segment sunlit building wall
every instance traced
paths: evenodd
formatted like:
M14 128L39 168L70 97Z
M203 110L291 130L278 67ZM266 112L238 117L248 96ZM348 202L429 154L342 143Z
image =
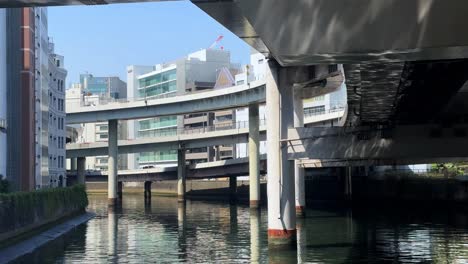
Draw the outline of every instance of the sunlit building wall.
M208 89L214 89L220 69L224 68L231 69L241 67L230 62L230 52L223 50L206 49L192 53L183 58L167 63L158 64L154 66L138 66L134 65L127 67L127 94L132 95L135 99L140 100L169 97L198 91ZM185 118L182 116L175 116L151 118L143 119L129 122L129 130L128 134L130 139L142 137L156 137L160 135L169 135L174 134L183 129L192 128L199 126L207 126L212 124L213 120L209 115L198 114L196 115L190 115ZM168 149L159 149L152 152L148 152L136 154L130 154L128 164L130 169L135 169L148 166L171 166L176 164L177 158L177 151ZM188 159L192 158L207 161L214 155L211 151L205 149L198 153L192 153L187 155Z

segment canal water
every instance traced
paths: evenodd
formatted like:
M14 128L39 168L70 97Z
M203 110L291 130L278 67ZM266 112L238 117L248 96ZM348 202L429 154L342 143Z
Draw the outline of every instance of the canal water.
M95 212L97 217L61 238L16 261L16 263L174 263L182 262L193 263L468 263L468 214L459 209L412 208L408 209L371 208L350 210L329 206L307 211L307 218L298 222L298 248L283 250L269 250L267 242L267 213L265 208L258 213L251 213L246 205L231 205L221 202L187 201L186 206L179 206L175 198L153 196L150 206L144 204L143 195L124 195L122 208L114 212L107 212L107 197L102 195L89 195L90 204L88 210Z

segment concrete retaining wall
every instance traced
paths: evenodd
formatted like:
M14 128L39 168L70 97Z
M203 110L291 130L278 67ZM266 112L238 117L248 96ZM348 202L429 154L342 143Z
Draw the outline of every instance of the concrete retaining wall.
M47 189L31 192L23 192L7 194L0 194L0 242L4 242L8 239L18 236L35 229L52 223L66 217L84 212L88 202L84 186L72 186L74 187Z
M186 184L187 197L229 197L229 180L188 180ZM177 196L177 181L157 181L152 183L152 193L158 195L164 195ZM123 193L141 193L143 196L144 188L144 183L140 182L129 183L129 182L123 183ZM107 182L87 182L86 184L88 193L107 193ZM241 200L248 200L249 196L249 190L248 181L237 181L237 197ZM261 185L261 194L264 200L266 197L266 184L264 181Z

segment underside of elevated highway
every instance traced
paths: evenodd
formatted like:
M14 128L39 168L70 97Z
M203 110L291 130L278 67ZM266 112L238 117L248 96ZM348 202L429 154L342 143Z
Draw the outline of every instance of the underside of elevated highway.
M353 166L409 164L419 162L444 162L456 160L468 160L468 149L466 145L468 134L468 110L466 106L468 71L468 34L464 34L468 26L468 0L397 0L387 1L365 0L192 0L198 7L269 59L265 83L258 89L265 93L263 98L258 91L253 101L244 100L241 105L249 107L258 114L252 105L265 99L267 107L266 115L267 163L261 169L258 155L259 127L258 122L248 128L248 140L250 148L249 173L257 187L249 190L257 195L260 170L268 173L268 237L272 244L294 244L296 235L296 214L301 215L305 207L304 196L304 167L323 166L323 162L335 163L346 167L345 180L347 194L351 195ZM347 91L347 106L344 125L339 127L304 127L302 96L297 96L296 91L324 88L328 77L318 78L319 69L328 69L328 73L336 71L342 65ZM109 127L114 126L114 131L109 130L109 144L101 147L109 152L113 164L109 166L109 199L116 199L117 181L116 163L118 151L117 124L119 118L128 119L141 117L141 112L130 116L119 115L124 111L106 108L101 116L92 111L70 115L75 123L109 120ZM89 5L147 1L117 0L0 0L0 7L12 7L84 4ZM179 200L184 200L186 169L183 144L179 144L177 178ZM220 105L209 99L202 104L212 104L214 109ZM251 207L258 207L258 197L251 200ZM105 113L117 114L120 116L104 117ZM79 176L84 174L83 162L81 168ZM219 95L220 102L226 99ZM139 105L142 110L147 105Z

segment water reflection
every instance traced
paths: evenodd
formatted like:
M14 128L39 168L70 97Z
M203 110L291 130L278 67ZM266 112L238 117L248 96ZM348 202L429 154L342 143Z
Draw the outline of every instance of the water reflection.
M260 224L261 226L260 211L258 210L251 210L250 213L250 263L260 263L260 252L261 244L260 239L261 241L260 234Z
M114 208L109 208L108 211L108 215L107 219L108 224L107 229L107 244L108 242L107 248L108 262L113 263L117 262L117 257L118 225L118 216L116 212L118 210Z
M186 259L187 259L187 243L186 239L187 235L186 228L187 228L186 219L186 204L184 201L183 203L179 202L178 203L177 217L178 223L178 244L179 252L178 259L182 261Z
M304 263L305 261L305 256L307 249L307 234L305 226L304 219L302 218L297 218L297 222L296 226L297 230L297 263Z
M265 210L253 211L242 205L231 205L224 203L189 201L179 204L176 199L164 197L152 197L152 203L144 203L144 197L127 195L123 201L122 208L115 211L107 211L107 201L105 196L90 196L90 210L97 212L97 217L68 235L17 261L19 263L67 262L72 263L86 262L91 263L178 263L182 262L199 263L215 262L222 263L290 263L409 262L464 263L468 262L468 219L466 213L441 209L403 210L387 210L370 209L350 211L326 207L322 210L308 210L306 219L297 219L297 249L269 251L267 240L267 214Z

